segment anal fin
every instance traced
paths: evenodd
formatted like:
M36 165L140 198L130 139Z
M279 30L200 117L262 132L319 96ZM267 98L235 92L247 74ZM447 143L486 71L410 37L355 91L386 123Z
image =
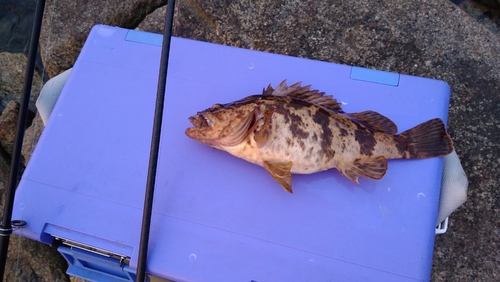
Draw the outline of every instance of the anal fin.
M292 193L292 180L290 171L292 166L292 162L291 161L282 163L276 163L265 161L264 162L264 167L279 184L283 187L286 192Z
M355 183L359 184L358 177L363 177L374 180L378 180L382 178L385 174L387 170L387 161L384 156L380 156L375 158L371 157L365 157L360 159L356 159L353 163L347 164L341 169L338 170L345 176Z

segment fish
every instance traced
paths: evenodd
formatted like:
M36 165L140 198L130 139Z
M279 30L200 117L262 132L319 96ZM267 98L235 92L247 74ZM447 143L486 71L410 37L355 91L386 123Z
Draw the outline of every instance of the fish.
M350 180L359 184L359 177L375 180L379 180L385 175L388 168L388 159L421 159L445 156L454 150L453 143L442 120L438 118L431 119L399 134L396 124L388 118L372 110L353 113L344 112L339 102L332 96L318 90L311 90L311 85L302 86L300 82L288 86L285 79L275 89L270 85L262 90L262 94L252 95L236 101L224 104L219 103L188 118L193 126L186 129L185 134L192 139L262 167L288 192L292 193L292 174L310 174L334 168Z

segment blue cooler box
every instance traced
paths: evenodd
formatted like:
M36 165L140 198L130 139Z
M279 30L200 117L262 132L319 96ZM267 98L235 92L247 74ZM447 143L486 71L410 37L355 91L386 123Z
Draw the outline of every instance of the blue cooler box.
M184 132L190 125L188 117L217 103L227 103L259 92L270 83L276 87L284 78L291 84L299 81L332 95L341 101L345 112L377 111L394 121L401 132L437 116L446 123L450 88L442 81L236 48L172 37L165 106L147 266L147 271L153 279L184 281L422 281L430 279L435 229L439 199L443 159L407 160L390 160L387 175L380 181L361 179L358 186L334 170L308 175L294 175L293 194L286 193L263 168L189 139ZM16 193L13 218L28 223L15 234L56 246L70 263L69 274L96 281L130 281L134 279L137 261L162 39L161 35L99 25L92 29L34 152Z

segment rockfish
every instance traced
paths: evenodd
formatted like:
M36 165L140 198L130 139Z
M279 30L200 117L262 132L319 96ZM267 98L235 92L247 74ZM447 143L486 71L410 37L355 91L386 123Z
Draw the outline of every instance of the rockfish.
M195 140L221 150L265 168L278 183L288 192L292 193L292 182L291 173L309 174L333 168L357 184L359 176L374 180L381 179L385 174L388 166L387 159L417 159L439 157L451 153L454 149L450 138L441 119L432 119L397 135L397 126L389 118L370 110L357 113L345 113L338 102L331 96L317 90L310 90L310 86L302 87L300 82L288 87L285 80L274 89L270 85L259 95L254 95L228 104L217 104L188 118L194 127L188 128L185 133L189 137Z

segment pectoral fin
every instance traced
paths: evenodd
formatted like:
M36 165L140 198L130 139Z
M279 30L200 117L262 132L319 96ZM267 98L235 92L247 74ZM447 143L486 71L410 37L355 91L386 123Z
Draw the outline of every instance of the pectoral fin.
M282 185L282 186L287 192L292 193L292 180L290 171L292 166L292 162L291 161L282 163L274 163L266 161L264 161L264 167L278 183Z
M375 158L371 157L365 157L360 159L356 159L353 163L347 164L338 170L345 176L355 183L359 184L358 179L359 176L374 180L378 180L382 178L385 174L387 170L387 161L384 156L380 156Z
M247 137L250 132L254 130L255 124L255 111L253 111L249 114L241 121L233 127L227 127L228 131L224 133L226 136L220 140L218 145L227 146L234 146L240 143Z
M272 117L275 110L275 107L268 109L264 114L264 116L257 121L257 124L254 136L254 140L259 148L263 147L268 141L269 140L272 133Z

